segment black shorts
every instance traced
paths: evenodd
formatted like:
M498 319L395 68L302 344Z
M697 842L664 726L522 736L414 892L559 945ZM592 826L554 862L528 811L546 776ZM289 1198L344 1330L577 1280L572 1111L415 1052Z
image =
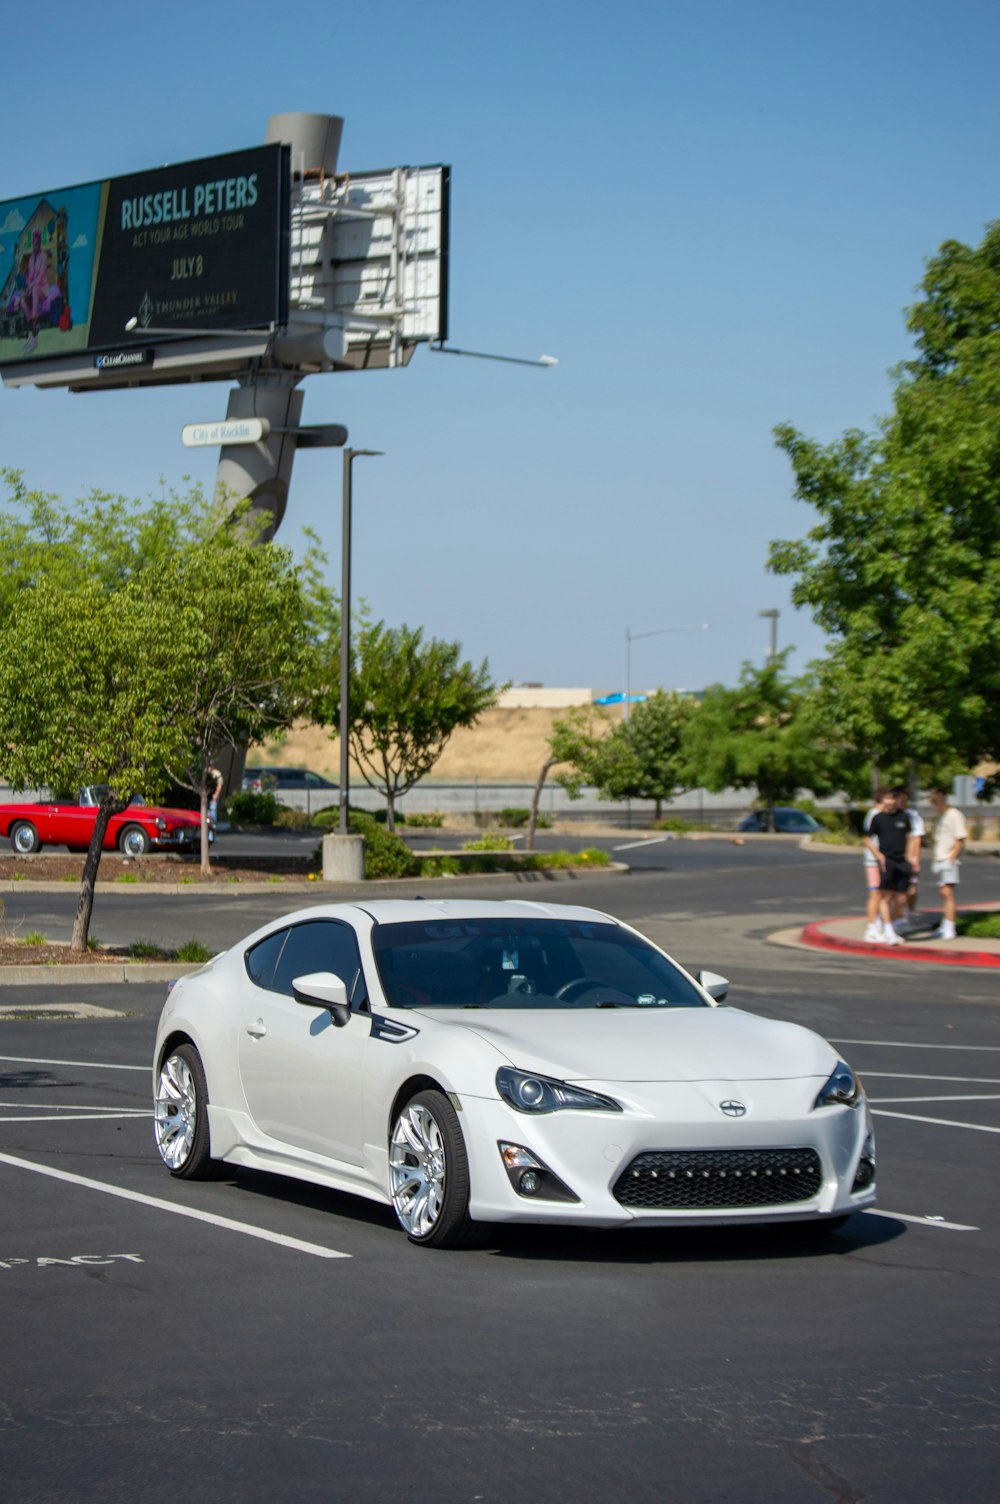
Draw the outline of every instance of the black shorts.
M911 868L909 862L904 859L895 859L887 857L885 867L882 872L880 886L881 890L888 892L907 893L911 880Z

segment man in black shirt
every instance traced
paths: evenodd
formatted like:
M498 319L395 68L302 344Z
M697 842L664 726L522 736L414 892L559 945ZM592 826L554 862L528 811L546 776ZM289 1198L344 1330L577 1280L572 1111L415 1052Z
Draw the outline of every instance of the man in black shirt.
M901 938L893 929L892 920L900 916L911 880L911 869L906 855L913 828L908 815L895 791L879 790L879 799L883 807L868 823L865 845L875 855L881 870L881 892L880 907L884 932L883 944L901 944Z

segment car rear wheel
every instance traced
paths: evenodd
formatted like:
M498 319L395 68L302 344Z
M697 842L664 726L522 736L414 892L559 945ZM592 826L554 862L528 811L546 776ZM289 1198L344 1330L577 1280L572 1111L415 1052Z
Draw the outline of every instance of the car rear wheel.
M123 829L118 840L119 849L126 857L137 857L149 852L151 844L149 836L141 827L135 824L130 824Z
M392 1202L397 1218L411 1242L437 1248L460 1247L475 1240L476 1230L468 1215L470 1184L468 1159L457 1115L449 1099L437 1090L421 1090L399 1110L391 1129L389 1152L389 1174Z
M10 830L10 840L14 851L21 855L33 854L41 849L41 843L36 829L29 821L17 822Z
M183 1043L167 1056L161 1067L154 1099L154 1130L157 1149L171 1174L178 1178L202 1179L211 1178L217 1171L216 1163L211 1160L208 1114L208 1088L201 1057L193 1044Z

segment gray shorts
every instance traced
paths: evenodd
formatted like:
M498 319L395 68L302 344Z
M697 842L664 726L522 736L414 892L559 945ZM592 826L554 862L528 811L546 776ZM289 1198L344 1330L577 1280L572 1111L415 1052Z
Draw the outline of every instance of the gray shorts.
M956 885L959 881L960 863L934 862L931 867L939 886Z

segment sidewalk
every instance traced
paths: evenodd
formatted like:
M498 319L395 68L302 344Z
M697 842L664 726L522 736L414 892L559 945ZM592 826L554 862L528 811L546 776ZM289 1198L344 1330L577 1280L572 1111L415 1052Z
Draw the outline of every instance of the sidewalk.
M912 938L904 937L904 944L897 946L865 942L864 935L866 924L864 917L831 919L807 924L801 932L800 942L816 948L878 959L890 958L895 960L918 961L951 966L1000 967L1000 940L963 937L944 941L933 934L939 915L921 915L924 928L917 929ZM985 908L986 913L996 911Z

